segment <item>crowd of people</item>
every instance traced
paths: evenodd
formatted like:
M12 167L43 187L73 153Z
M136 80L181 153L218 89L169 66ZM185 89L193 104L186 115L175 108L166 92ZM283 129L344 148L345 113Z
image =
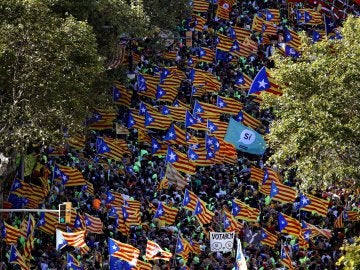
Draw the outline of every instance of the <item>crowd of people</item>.
M174 105L147 95L150 79L145 90L137 78L127 80L124 86L132 97L126 102L116 103L116 115L111 127L92 129L91 123L82 146L76 147L70 143L65 145L59 153L43 147L34 147L38 163L31 174L25 177L25 182L48 188L46 193L34 208L55 209L63 202L70 201L74 209L72 221L78 216L82 217L86 214L100 219L102 223L102 233L87 232L85 239L88 249L84 250L69 246L57 251L55 229L48 231L40 229L39 222L44 216L33 213L37 226L34 232L34 243L27 261L31 269L68 269L68 253L72 254L80 262L83 269L131 269L126 266L111 266L108 243L109 237L131 245L140 250L139 260L147 262L152 266L138 266L139 269L236 269L235 245L232 253L211 252L209 231L226 231L224 223L225 211L233 213L233 199L239 200L258 213L256 219L238 218L234 228L237 236L243 244L242 248L248 269L340 269L336 262L342 254L340 248L344 242L352 243L355 236L359 234L360 200L358 191L351 188L352 182L309 190L300 189L302 179L296 178L296 170L279 170L276 165L270 162L271 149L267 149L263 155L259 156L240 151L232 162L221 160L208 166L196 166L196 172L192 174L181 173L187 183L180 188L174 180L163 186L167 168L167 153L155 154L150 138L162 140L168 128L134 128L129 122L130 116L139 111L141 102L158 111L165 105ZM261 96L247 95L248 86L242 87L236 81L241 73L253 79L261 67L273 68L276 64L271 59L271 55L285 44L284 35L285 30L304 31L310 35L325 32L323 23L314 24L300 23L297 19L297 10L308 9L329 17L336 26L340 26L348 13L358 15L358 5L337 1L274 1L217 1L193 1L194 9L191 18L182 22L177 30L182 38L190 30L192 34L192 46L188 46L185 39L175 41L168 49L170 57L132 45L131 65L137 76L157 76L167 68L172 70L180 80L174 100L191 110L196 100L215 106L217 95L232 98L242 103L244 112L260 122L255 129L264 136L273 118L272 109L260 109ZM109 194L122 194L122 203L139 202L141 224L128 226L125 230L119 228L119 222L112 212L114 204ZM291 204L272 199L268 193L260 190L267 171L274 172L279 181L297 192L296 198ZM241 45L251 51L246 55L237 55L229 50L225 58L216 54L219 34L230 37L235 26L251 34L241 41ZM214 214L209 222L201 222L193 212L184 206L185 193L191 191L206 204L206 208ZM219 87L216 91L206 90L200 94L194 94L194 79L190 77L192 67L205 72L216 78ZM278 214L284 214L297 220L302 225L306 223L312 234L306 239L282 231ZM254 14L266 19L267 10L277 10L281 16L276 20L276 33L261 33L253 29ZM86 181L87 185L65 185L55 171L58 165L77 169ZM300 194L309 194L328 203L327 212L324 216L315 211L298 210L301 203ZM117 139L122 142L121 158L112 158L99 150L99 138ZM169 260L160 259L146 260L145 254L148 240L153 241L174 256ZM19 269L19 264L11 263L11 246L5 238L1 241L0 269ZM161 218L155 218L160 202L178 210L172 224L164 223ZM2 220L16 228L20 228L29 215L22 213L4 214ZM177 251L177 242L180 236L193 246L187 255ZM21 235L14 244L20 253L27 248L25 236ZM263 229L277 237L276 243L269 243L260 237ZM204 60L198 50L209 48L214 54L213 60ZM192 137L204 138L206 130L186 129ZM219 108L219 121L226 123L234 115L222 114ZM171 147L185 154L190 146L178 144ZM10 194L15 191L13 181L9 181L6 187ZM128 127L121 132L116 132L115 124ZM254 176L259 170L264 178L259 180ZM353 213L347 217L338 220L345 212ZM178 123L179 128L184 128L184 123ZM287 257L283 257L282 249L286 251ZM75 224L67 224L72 230ZM19 203L8 199L14 205ZM225 8L225 15L220 12ZM40 181L45 177L47 182ZM290 264L285 263L288 257Z

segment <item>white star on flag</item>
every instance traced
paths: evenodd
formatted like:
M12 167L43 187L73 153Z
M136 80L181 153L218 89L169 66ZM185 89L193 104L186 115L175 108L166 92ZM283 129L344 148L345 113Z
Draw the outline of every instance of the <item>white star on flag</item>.
M265 88L267 83L268 82L265 82L264 78L263 80L258 82L259 83L259 87L262 88L262 87Z
M175 160L176 155L172 152L169 154L170 160Z

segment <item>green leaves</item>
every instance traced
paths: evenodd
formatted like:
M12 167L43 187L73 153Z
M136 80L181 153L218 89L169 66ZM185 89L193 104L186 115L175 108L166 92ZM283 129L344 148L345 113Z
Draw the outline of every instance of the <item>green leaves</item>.
M297 168L297 176L301 179L304 186L321 186L347 179L359 179L360 173L359 155L360 151L360 131L359 127L360 119L359 111L360 107L360 46L358 42L360 38L360 19L349 18L341 31L343 40L329 40L317 43L313 45L303 37L302 56L297 63L288 58L282 59L280 55L275 56L276 68L273 73L284 89L284 95L278 98L265 96L265 106L273 106L277 117L271 127L272 132L269 136L269 142L275 153L273 158L285 169L287 159L297 157L290 166Z
M44 143L59 142L63 139L63 128L75 131L81 129L88 108L94 105L92 85L96 77L103 71L102 62L97 53L95 37L90 26L71 17L63 18L53 15L46 5L41 1L0 1L0 6L10 16L11 20L5 19L1 21L0 26L1 35L0 40L0 74L2 83L0 105L2 109L0 113L0 139L1 151L7 152L12 148L24 152L30 144L42 142Z

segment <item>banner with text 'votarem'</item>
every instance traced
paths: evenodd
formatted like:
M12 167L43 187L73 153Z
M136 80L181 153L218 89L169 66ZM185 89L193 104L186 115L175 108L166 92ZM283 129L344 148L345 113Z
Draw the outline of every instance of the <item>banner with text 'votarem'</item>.
M234 242L235 232L210 232L210 246L211 252L225 252L223 253L230 252L233 248Z

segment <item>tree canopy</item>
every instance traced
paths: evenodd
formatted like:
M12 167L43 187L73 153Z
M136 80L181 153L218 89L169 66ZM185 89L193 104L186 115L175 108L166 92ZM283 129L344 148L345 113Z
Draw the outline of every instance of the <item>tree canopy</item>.
M89 109L102 104L116 72L105 72L104 61L114 52L120 36L141 38L151 36L161 28L172 29L186 14L187 1L172 1L165 3L156 1L92 0L81 1L61 0L32 1L16 0L12 1L0 0L0 30L2 34L0 38L0 104L2 109L0 115L0 152L8 153L10 149L25 151L28 146L34 143L60 142L63 138L64 128L75 132L83 128L83 122ZM170 16L165 12L171 12Z
M344 24L341 30L342 39L333 40L329 39L313 44L304 37L301 56L297 61L290 58L283 58L279 55L275 56L276 67L273 71L275 77L283 88L284 93L280 98L266 97L264 106L272 105L276 119L271 125L271 132L268 137L270 146L274 152L273 159L281 168L296 168L298 177L302 180L302 185L319 186L344 180L354 180L360 178L360 61L360 43L360 19L350 17Z
M0 1L0 29L1 33L0 44L0 104L1 108L0 117L0 139L1 151L6 153L13 148L23 152L32 143L59 141L63 136L63 129L76 130L81 128L88 109L94 106L101 99L93 100L94 95L101 96L101 92L96 93L92 86L95 80L103 70L102 61L97 52L96 40L91 27L84 22L78 21L72 16L61 18L53 14L46 4L42 1Z

